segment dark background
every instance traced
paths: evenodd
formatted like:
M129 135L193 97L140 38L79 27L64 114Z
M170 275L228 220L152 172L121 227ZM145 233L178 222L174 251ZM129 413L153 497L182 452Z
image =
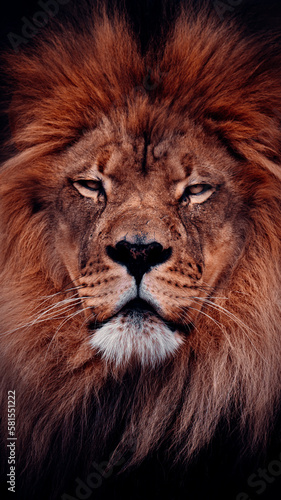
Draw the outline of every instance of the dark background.
M241 18L251 30L273 30L281 28L281 4L280 0L206 0L213 8L222 9L226 18L230 15ZM12 32L21 36L23 24L22 17L26 17L31 21L33 16L41 10L40 0L27 0L23 1L15 0L6 0L2 3L0 17L0 46L1 50L11 47L7 35ZM140 20L145 30L148 26L157 21L160 9L166 0L124 0L136 19ZM60 5L59 12L56 17L61 17L63 13L70 10L73 5L80 6L84 1L74 0L62 0L67 5ZM200 4L201 0L192 0L192 3L196 5ZM178 4L181 0L174 0L174 4ZM46 4L49 0L42 0ZM112 0L109 0L109 4L113 4ZM120 0L116 1L120 4ZM169 0L165 3L170 3Z

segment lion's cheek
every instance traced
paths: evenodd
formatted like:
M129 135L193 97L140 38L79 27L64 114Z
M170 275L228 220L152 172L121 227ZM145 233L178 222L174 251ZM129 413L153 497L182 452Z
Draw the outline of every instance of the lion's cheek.
M60 260L64 265L71 280L75 285L79 276L78 264L79 246L79 241L72 236L67 224L62 221L58 223L56 235L54 242L55 248Z
M176 324L184 324L186 326L194 322L202 306L202 302L194 300L194 296L203 296L203 292L198 289L188 288L181 286L180 280L177 281L177 287L167 285L163 286L162 282L157 281L153 272L144 276L140 290L140 297L145 300L154 307L157 311L166 321L175 323Z
M221 236L212 244L205 245L203 252L204 256L204 268L203 279L210 287L214 287L219 283L222 276L226 272L227 274L231 273L231 268L235 265L237 249L237 239L231 226L229 225L224 228L221 232Z
M108 284L108 280L107 275L91 277L91 281L84 281L82 286L79 289L79 294L83 305L86 318L90 321L101 322L106 320L115 314L128 302L136 297L137 293L137 288L133 277L127 274L126 270L120 267L119 276L112 281L110 281L110 287Z

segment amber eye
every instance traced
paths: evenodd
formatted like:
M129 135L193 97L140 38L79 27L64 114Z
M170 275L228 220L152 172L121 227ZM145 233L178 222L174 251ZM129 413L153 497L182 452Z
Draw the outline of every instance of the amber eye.
M102 182L98 180L80 180L78 181L77 181L73 184L79 184L80 186L90 190L91 191L100 191L103 189Z
M193 184L195 185L191 185L186 189L187 193L185 193L194 196L199 195L211 190L212 188L213 187L208 184Z
M215 190L215 187L214 187L209 184L203 183L199 183L197 184L193 184L189 186L186 187L180 201L181 201L181 203L185 205L190 203L193 204L204 203L211 195Z
M80 179L72 183L75 188L82 196L87 197L98 199L102 196L105 196L105 193L102 181L97 179L98 180L88 179L90 180L84 179Z

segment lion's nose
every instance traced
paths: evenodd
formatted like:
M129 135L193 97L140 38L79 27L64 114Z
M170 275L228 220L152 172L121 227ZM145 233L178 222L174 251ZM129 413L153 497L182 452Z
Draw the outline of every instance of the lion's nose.
M135 279L137 284L139 284L144 274L150 271L151 268L155 266L163 263L168 260L172 252L171 248L164 249L162 245L156 241L148 244L134 244L124 240L120 240L115 246L107 246L106 250L109 257L116 262L127 267L128 271Z

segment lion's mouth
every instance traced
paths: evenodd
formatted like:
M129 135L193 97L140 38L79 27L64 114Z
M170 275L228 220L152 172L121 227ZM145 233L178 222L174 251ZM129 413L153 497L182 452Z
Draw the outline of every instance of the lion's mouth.
M118 316L122 316L125 320L126 318L130 321L139 322L146 320L149 316L152 320L153 317L159 320L169 328L173 332L179 332L187 334L193 329L193 325L189 324L183 325L176 322L170 321L165 320L156 310L153 306L144 300L140 298L136 298L129 301L114 315L101 322L95 321L90 321L88 325L89 330L95 331L104 326L110 321Z
M159 317L160 317L154 307L144 300L140 298L135 298L127 303L119 312L120 313L121 312L125 314L128 313L132 313L136 312L141 314L150 313Z

